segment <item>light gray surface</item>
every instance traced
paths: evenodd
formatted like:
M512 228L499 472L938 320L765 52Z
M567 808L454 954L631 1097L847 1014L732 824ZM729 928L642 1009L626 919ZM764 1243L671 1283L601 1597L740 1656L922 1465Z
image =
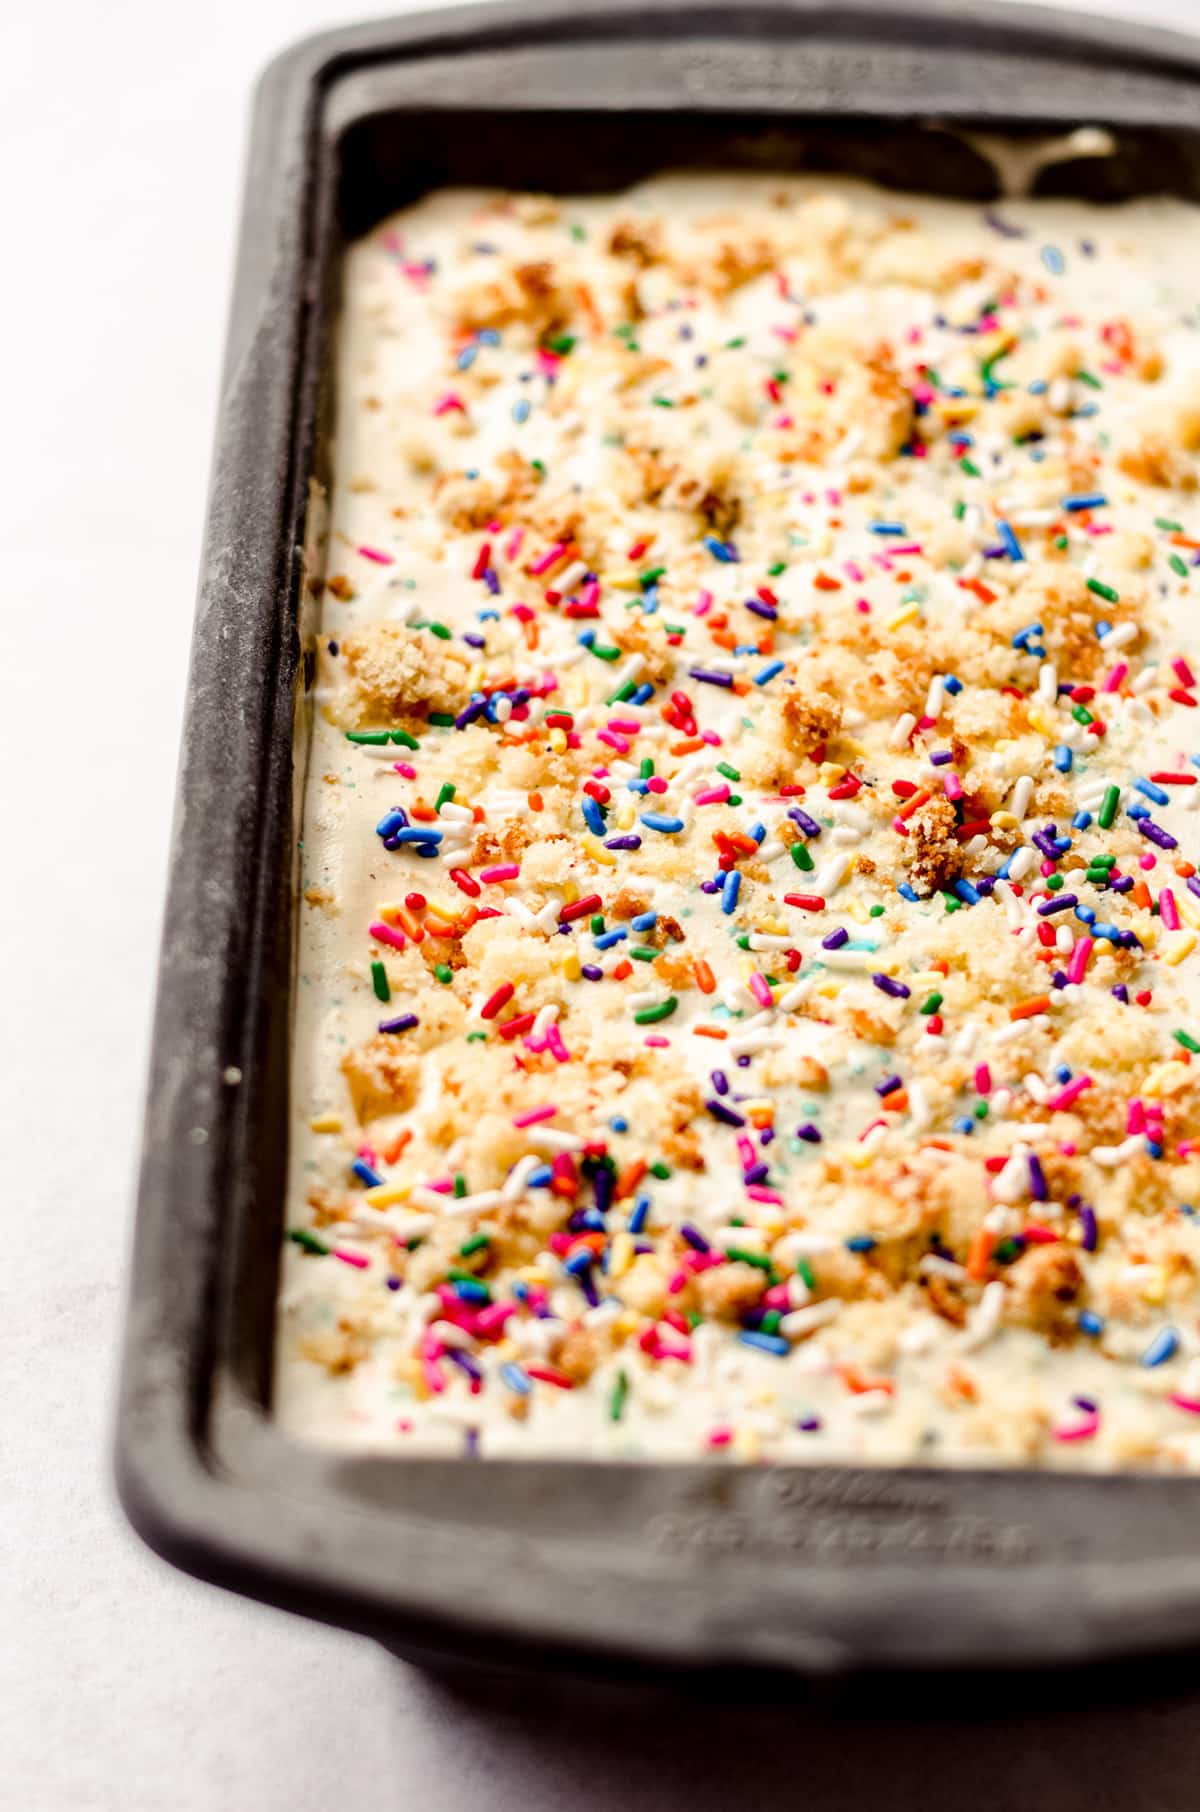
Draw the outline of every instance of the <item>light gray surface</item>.
M5 680L0 726L4 887L0 888L4 1259L0 1343L0 1809L24 1812L302 1812L400 1806L447 1812L478 1805L650 1809L796 1803L818 1808L960 1806L977 1794L994 1811L1192 1812L1200 1801L1200 1724L1195 1703L955 1732L817 1730L770 1718L548 1696L530 1687L465 1701L363 1644L189 1583L146 1555L118 1519L107 1472L112 1379L169 813L247 96L254 72L280 44L337 16L336 0L211 0L188 17L151 0L17 4L0 24L0 143L5 226L0 452L7 520L0 582ZM1186 24L1196 0L1127 1L1139 17Z

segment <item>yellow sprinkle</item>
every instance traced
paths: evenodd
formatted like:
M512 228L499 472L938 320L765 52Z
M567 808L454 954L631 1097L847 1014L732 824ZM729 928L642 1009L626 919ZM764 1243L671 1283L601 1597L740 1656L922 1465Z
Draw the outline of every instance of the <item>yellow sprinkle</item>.
M581 977L581 964L577 950L571 949L564 954L562 961L562 972L565 978L572 981L578 981Z
M427 898L426 913L446 925L453 923L458 917L457 909L450 908L431 898Z
M343 1122L341 1117L336 1114L330 1113L314 1117L310 1122L310 1129L313 1133L324 1134L340 1133L343 1129Z
M606 578L605 582L609 588L627 591L638 591L640 587L640 581L635 575L634 577L618 578L610 577Z
M873 1160L875 1153L870 1149L860 1149L848 1151L847 1155L852 1166L859 1169L865 1169Z
M634 1311L626 1309L616 1316L612 1325L614 1333L620 1338L626 1338L639 1332L641 1326L639 1317Z
M771 917L761 921L757 929L763 934L784 936L788 935L789 929L785 922L775 917Z
M608 1273L609 1279L622 1277L631 1266L635 1253L634 1238L627 1232L622 1231L615 1236L609 1251Z
M636 822L636 809L633 803L625 800L619 807L616 820L617 828L622 831L630 830Z
M484 664L476 662L469 668L467 682L469 690L473 691L480 690L486 677L486 668Z
M568 745L566 732L561 727L555 727L550 730L549 741L550 747L557 753L564 752Z
M578 887L574 879L568 876L562 883L562 887L564 902L571 905L579 898Z
M410 1194L410 1185L398 1183L385 1183L365 1190L363 1197L364 1201L373 1208L380 1209L406 1202Z
M994 828L1010 830L1018 828L1020 822L1015 815L1007 811L1001 810L991 814L990 823Z
M1195 929L1200 930L1200 902L1188 891L1180 890L1176 895L1176 904L1180 917L1189 925Z
M580 845L593 860L600 865L608 867L617 867L617 858L611 851L607 850L601 842L589 833L583 832L580 836Z
M1160 1305L1166 1300L1166 1281L1162 1273L1158 1272L1155 1277L1148 1280L1142 1288L1141 1293L1143 1300L1149 1304Z
M1056 723L1044 708L1034 703L1030 703L1027 708L1029 720L1034 728L1042 735L1048 737L1055 735L1056 729Z
M1174 1093L1191 1080L1191 1070L1181 1062L1171 1060L1158 1066L1148 1074L1141 1086L1140 1092L1143 1096L1162 1097Z
M1197 936L1195 932L1186 931L1177 933L1170 947L1164 954L1166 962L1171 966L1178 966L1197 946Z
M838 763L825 761L820 764L819 773L821 784L827 786L834 785L845 776L847 770L844 765Z
M914 600L903 607L887 620L885 626L890 634L917 619L920 614L920 605Z

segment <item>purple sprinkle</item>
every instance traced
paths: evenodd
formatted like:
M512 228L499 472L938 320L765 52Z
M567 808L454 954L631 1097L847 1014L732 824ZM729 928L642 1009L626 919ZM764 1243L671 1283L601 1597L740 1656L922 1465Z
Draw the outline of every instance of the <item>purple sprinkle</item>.
M733 677L729 674L701 668L693 668L689 670L690 676L700 682L712 684L732 689L733 684Z
M811 1414L799 1420L796 1425L801 1432L812 1432L819 1431L822 1425L821 1418Z
M482 1372L473 1358L458 1347L447 1347L446 1353L466 1374L474 1380L482 1380Z
M769 1175L769 1166L764 1162L758 1162L743 1171L743 1183L748 1186L765 1183Z
M871 977L873 984L883 992L893 998L910 998L911 991L908 986L881 972L876 972Z
M1051 861L1057 860L1059 853L1058 843L1052 826L1049 829L1035 832L1031 839L1035 846Z
M590 981L601 981L604 977L604 973L603 969L595 965L581 965L580 973L582 977Z
M953 752L950 750L940 750L931 752L929 759L932 766L941 766L951 762L953 758Z
M1187 878L1186 884L1188 889L1200 898L1200 875L1194 875Z
M1056 913L1072 909L1078 905L1078 896L1071 893L1067 893L1054 896L1038 904L1036 910L1039 916L1046 917Z
M455 717L455 728L460 731L466 728L486 711L487 705L485 699L474 699Z
M715 1091L718 1095L723 1096L729 1092L729 1081L723 1070L715 1069L710 1074L710 1078Z
M806 1123L797 1127L796 1132L797 1137L809 1143L822 1143L822 1135L817 1127L812 1123Z
M788 815L808 837L814 838L820 835L821 825L799 807L794 807L789 810Z
M775 608L757 599L745 599L745 607L751 612L769 621L776 621L778 614Z
M475 649L482 649L486 647L486 642L485 637L477 633L472 633L464 632L462 638L465 643Z
M710 1244L704 1235L693 1225L689 1223L683 1223L680 1227L680 1233L689 1246L700 1253L706 1253L711 1249Z
M1051 978L1051 984L1057 991L1067 986L1069 979L1065 971L1060 969L1053 972Z
M411 1029L417 1026L419 1022L418 1015L407 1013L394 1018L378 1023L378 1032L383 1033L400 1033Z
M1113 986L1111 990L1112 995L1124 1004L1128 1004L1129 997L1127 985L1120 983Z
M1178 848L1177 839L1149 817L1136 819L1137 826L1141 834L1163 850Z
M719 1099L709 1098L705 1103L708 1112L716 1119L722 1123L737 1128L743 1128L746 1123L744 1116L725 1106Z
M637 834L628 834L605 840L605 847L610 850L625 851L638 850L641 846L641 837Z
M1096 1216L1093 1207L1085 1204L1080 1210L1081 1243L1084 1250L1092 1253L1097 1249L1098 1239L1098 1232Z
M902 1079L897 1073L886 1078L875 1086L877 1094L882 1098L890 1094L902 1086Z
M1033 1200L1044 1201L1048 1199L1048 1191L1044 1171L1039 1158L1031 1152L1027 1158L1030 1191Z
M492 597L500 594L500 584L498 576L493 568L489 567L485 571L483 576L487 588Z
M822 939L822 947L831 950L836 950L849 941L849 932L843 927L839 927Z

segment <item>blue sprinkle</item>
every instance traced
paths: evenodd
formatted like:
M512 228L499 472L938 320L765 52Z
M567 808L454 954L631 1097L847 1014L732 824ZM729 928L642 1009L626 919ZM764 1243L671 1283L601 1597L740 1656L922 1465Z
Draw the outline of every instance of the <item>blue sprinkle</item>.
M1053 760L1055 768L1060 772L1065 773L1070 772L1073 764L1073 754L1071 749L1068 745L1061 743L1054 748Z
M639 1234L644 1229L650 1208L650 1197L643 1195L637 1199L627 1221L627 1230L634 1235Z
M1074 513L1093 508L1103 507L1107 505L1108 500L1105 494L1101 492L1090 492L1068 496L1062 500L1062 508L1069 513Z
M1075 814L1071 821L1072 828L1079 830L1087 829L1092 824L1092 815L1090 812L1081 810Z
M684 830L684 819L655 812L640 814L640 821L649 829L665 834L676 834Z
M785 664L781 659L770 664L754 677L754 683L759 686L763 686L783 670Z
M919 897L913 887L907 882L898 883L897 890L905 899L911 902L917 902Z
M396 843L419 844L423 846L431 844L435 846L441 842L444 833L439 830L432 830L425 826L415 826L395 831L391 834Z
M408 817L403 808L394 808L385 815L376 826L376 832L382 838L394 836L396 832L408 826Z
M632 929L640 933L645 932L653 928L657 921L658 914L654 911L648 911L635 916L631 921Z
M721 896L722 912L727 915L732 915L736 908L741 882L741 875L738 870L733 869L726 872L722 886Z
M611 1132L622 1134L628 1130L628 1122L624 1117L618 1115L611 1118L609 1122Z
M1040 256L1044 266L1051 275L1061 275L1065 269L1065 261L1061 250L1056 246L1048 244L1041 248Z
M944 689L953 696L959 695L963 688L963 682L954 675L946 675L944 681Z
M723 542L714 534L710 534L703 537L703 544L713 557L721 563L735 563L737 559L736 551L731 544Z
M741 1343L779 1357L786 1357L792 1351L788 1340L782 1336L765 1334L755 1330L743 1329L738 1336Z
M905 527L902 523L894 521L878 521L868 524L869 531L878 535L900 537L906 533Z
M524 423L528 418L532 406L528 398L522 397L515 402L512 409L512 419L518 424Z
M1077 1324L1081 1333L1094 1337L1098 1336L1103 1332L1105 1324L1101 1316L1090 1310L1082 1310L1079 1314Z
M981 896L977 889L968 880L960 879L954 883L954 891L957 897L971 906L979 903Z
M521 1396L528 1396L532 1390L532 1382L521 1366L515 1362L508 1362L500 1367L500 1377L507 1386Z
M865 1253L874 1249L878 1242L873 1236L866 1235L848 1237L844 1242L846 1249L855 1253Z
M469 369L476 359L478 351L478 345L475 341L463 348L456 361L457 369L464 372Z
M1174 1327L1168 1326L1161 1329L1141 1355L1139 1363L1145 1368L1154 1368L1164 1363L1174 1356L1179 1346L1179 1334Z
M584 794L581 803L582 814L589 830L598 837L603 837L606 827L602 811L599 804L592 796Z
M997 533L1009 558L1014 562L1023 562L1025 557L1015 533L1010 524L1005 519L997 519Z
M596 936L594 940L594 947L598 950L606 950L628 937L628 929L624 927L617 927Z
M350 1167L354 1174L368 1187L378 1187L383 1183L383 1177L361 1158L356 1158L352 1162Z
M974 1133L976 1126L975 1120L969 1116L963 1116L954 1120L952 1124L952 1130L964 1136L970 1136Z
M553 1177L553 1172L551 1166L541 1166L530 1174L527 1180L529 1186L536 1188L548 1187Z
M1169 801L1169 795L1165 789L1148 779L1138 778L1133 783L1135 789L1158 805L1167 805Z

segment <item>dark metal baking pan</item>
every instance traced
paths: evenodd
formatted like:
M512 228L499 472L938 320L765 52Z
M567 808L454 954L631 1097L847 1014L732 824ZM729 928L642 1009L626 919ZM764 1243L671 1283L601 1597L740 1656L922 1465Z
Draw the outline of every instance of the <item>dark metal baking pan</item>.
M1200 199L1200 45L1132 26L1000 6L777 3L736 7L644 0L610 6L555 1L486 7L348 28L301 44L268 69L256 103L192 662L154 1040L117 1437L118 1484L129 1516L150 1544L181 1567L245 1593L375 1635L399 1650L516 1663L698 1671L764 1669L824 1678L878 1671L1107 1663L1200 1644L1200 1480L1007 1472L400 1460L332 1454L287 1439L268 1415L271 1335L283 1206L290 1023L293 723L300 660L297 615L308 476L324 471L332 281L340 241L439 182L466 180L578 191L618 185L661 163L805 163L983 199L996 189L990 165L952 131L959 122L1018 132L1100 123L1114 132L1114 156L1053 165L1042 187L1109 197L1163 189Z

